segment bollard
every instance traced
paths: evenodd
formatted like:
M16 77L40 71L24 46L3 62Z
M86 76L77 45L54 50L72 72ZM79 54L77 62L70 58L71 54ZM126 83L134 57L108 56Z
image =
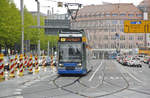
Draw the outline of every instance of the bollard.
M43 69L45 69L46 63L45 55L44 57L43 55L42 64Z
M52 69L54 67L53 62L53 54L51 57L51 64L50 65Z
M35 73L38 73L39 71L39 69L38 58L36 54L35 59Z
M15 60L14 66L15 66L14 70L17 71L18 63L18 57L16 53L15 59L14 62Z
M23 72L23 55L21 53L20 57L19 62L20 60L19 69L19 76L23 76L24 75Z
M28 65L29 67L28 68L29 72L27 73L32 74L33 73L33 69L32 62L32 55L30 55Z
M28 58L25 54L24 56L24 64L26 70L27 68Z
M4 78L4 55L2 54L0 54L0 79L3 80Z
M15 61L13 60L15 60L13 56L12 56L9 63L9 68L10 72L9 70L9 76L10 78L14 78L15 76L15 70L14 72L15 68Z

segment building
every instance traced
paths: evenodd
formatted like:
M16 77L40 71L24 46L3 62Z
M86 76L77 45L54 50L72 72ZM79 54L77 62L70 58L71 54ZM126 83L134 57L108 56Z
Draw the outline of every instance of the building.
M143 13L135 6L131 3L119 3L113 4L109 3L105 3L101 5L91 5L85 6L79 10L78 15L76 21L72 21L71 26L72 28L77 29L85 29L86 32L89 37L88 42L93 49L96 53L94 53L97 58L101 58L101 52L102 54L105 50L105 55L107 55L111 52L113 52L117 50L123 52L130 50L132 51L133 48L137 48L141 46L144 46L144 34L138 33L132 33L128 34L124 33L124 20L142 20L143 18Z
M33 15L31 16L37 16L38 14L38 12L36 11L31 11L29 12ZM48 16L45 14L40 12L40 16L44 17Z
M150 0L143 0L138 6L139 9L146 15L145 19L150 20ZM147 47L150 47L150 33L148 33L146 34L147 42L146 40L147 44ZM147 18L146 19L146 17L147 17Z
M45 31L45 34L48 35L57 35L59 30L65 29L69 29L70 27L70 20L68 19L68 15L66 14L50 14L52 15L48 15L47 18L46 18L44 23L45 23L44 27Z

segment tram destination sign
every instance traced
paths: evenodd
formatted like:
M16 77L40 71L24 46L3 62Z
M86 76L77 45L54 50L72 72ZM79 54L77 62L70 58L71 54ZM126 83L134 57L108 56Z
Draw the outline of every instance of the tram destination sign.
M127 33L150 33L150 20L125 20L124 23L124 32Z
M82 40L82 38L80 37L60 37L59 40L61 42L81 42Z

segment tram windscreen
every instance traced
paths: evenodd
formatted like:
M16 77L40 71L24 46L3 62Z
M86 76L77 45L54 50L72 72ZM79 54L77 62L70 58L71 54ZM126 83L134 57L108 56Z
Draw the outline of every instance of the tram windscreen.
M81 46L82 48L81 43L63 43L65 44L60 44L59 49L59 58L60 62L81 62L82 52Z

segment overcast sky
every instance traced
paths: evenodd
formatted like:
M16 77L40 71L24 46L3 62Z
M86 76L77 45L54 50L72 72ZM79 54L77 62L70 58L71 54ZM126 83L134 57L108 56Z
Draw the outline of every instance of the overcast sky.
M117 3L134 3L132 4L137 5L142 1L144 0L39 0L40 4L41 8L40 6L40 11L46 14L48 9L51 10L53 6L54 10L54 13L62 13L66 12L66 8L62 7L64 8L59 8L57 7L57 3L52 1L56 1L60 2L75 3L80 3L84 5L97 4L102 4L102 2ZM31 11L35 11L37 10L37 6L35 0L24 0L24 3L28 10ZM20 8L20 0L14 0L15 3L18 8Z

